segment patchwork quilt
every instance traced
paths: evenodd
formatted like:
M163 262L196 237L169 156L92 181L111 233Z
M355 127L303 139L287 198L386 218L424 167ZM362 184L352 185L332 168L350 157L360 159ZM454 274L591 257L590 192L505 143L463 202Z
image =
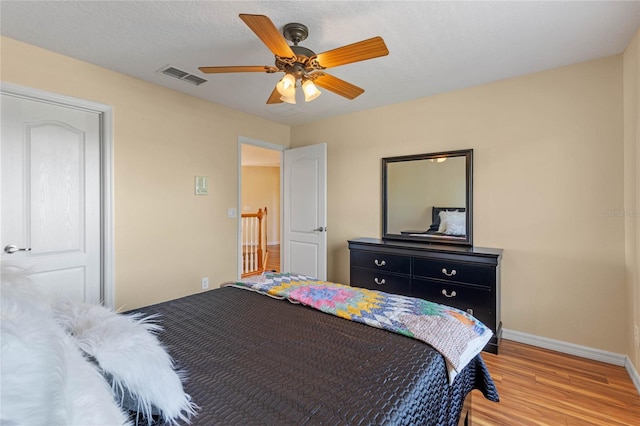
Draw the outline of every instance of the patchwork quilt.
M273 297L308 306L326 313L400 334L423 341L438 350L447 361L450 381L483 349L492 336L492 331L478 320L469 314L455 308L415 298L318 280L303 275L290 273L276 274L267 273L256 278L225 284L231 286L251 290Z

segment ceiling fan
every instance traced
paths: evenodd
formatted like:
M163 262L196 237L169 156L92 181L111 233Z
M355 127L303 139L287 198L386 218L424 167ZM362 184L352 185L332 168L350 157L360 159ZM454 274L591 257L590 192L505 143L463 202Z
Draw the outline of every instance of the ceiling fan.
M319 97L320 93L316 85L349 99L353 99L363 93L363 89L324 72L325 69L388 55L389 51L381 37L375 37L318 54L297 44L308 37L308 29L304 24L290 23L284 26L282 36L268 16L260 15L240 14L239 16L245 23L275 55L275 66L220 66L198 67L204 73L263 72L269 73L284 72L285 76L279 81L268 99L267 104L286 102L295 104L296 83L299 79L307 102ZM293 42L292 46L288 45L287 40Z

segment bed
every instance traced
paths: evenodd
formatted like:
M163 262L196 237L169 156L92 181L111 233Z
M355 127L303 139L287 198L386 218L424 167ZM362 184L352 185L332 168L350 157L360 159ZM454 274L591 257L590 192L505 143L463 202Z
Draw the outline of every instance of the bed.
M431 210L431 224L427 230L403 230L400 234L417 236L422 235L450 237L464 237L466 234L466 208L462 207L441 207L433 206Z
M468 416L462 405L470 401L471 391L477 388L487 399L498 401L497 391L480 355L475 356L450 384L444 357L432 347L421 341L315 310L310 307L230 286L138 309L132 312L159 315L163 330L158 336L176 362L176 367L186 373L185 390L200 407L192 425L251 425L256 424L293 425L316 424L339 425L456 425Z

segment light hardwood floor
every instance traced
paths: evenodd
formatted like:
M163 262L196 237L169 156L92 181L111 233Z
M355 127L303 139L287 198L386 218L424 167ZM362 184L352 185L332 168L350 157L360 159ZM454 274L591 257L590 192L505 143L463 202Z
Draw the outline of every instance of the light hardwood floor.
M472 426L492 425L518 426L531 425L565 425L570 426L585 425L612 426L621 425L640 426L640 397L625 368L543 349L502 339L499 355L481 353L499 391L500 402L494 403L485 399L478 391L474 391L472 402Z
M271 271L280 272L280 244L276 245L268 245L267 248L268 254L266 264L266 270Z

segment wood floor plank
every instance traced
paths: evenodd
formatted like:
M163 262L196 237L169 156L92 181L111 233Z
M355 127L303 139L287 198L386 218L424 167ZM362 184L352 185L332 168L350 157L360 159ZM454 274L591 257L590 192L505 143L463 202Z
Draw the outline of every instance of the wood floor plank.
M472 400L473 413L472 422L473 426L510 426L514 425L553 426L561 425L572 426L582 425L613 426L640 426L640 397L624 367L616 366L535 347L502 339L500 355L482 354L500 395L500 402L494 403L485 399L477 391Z

